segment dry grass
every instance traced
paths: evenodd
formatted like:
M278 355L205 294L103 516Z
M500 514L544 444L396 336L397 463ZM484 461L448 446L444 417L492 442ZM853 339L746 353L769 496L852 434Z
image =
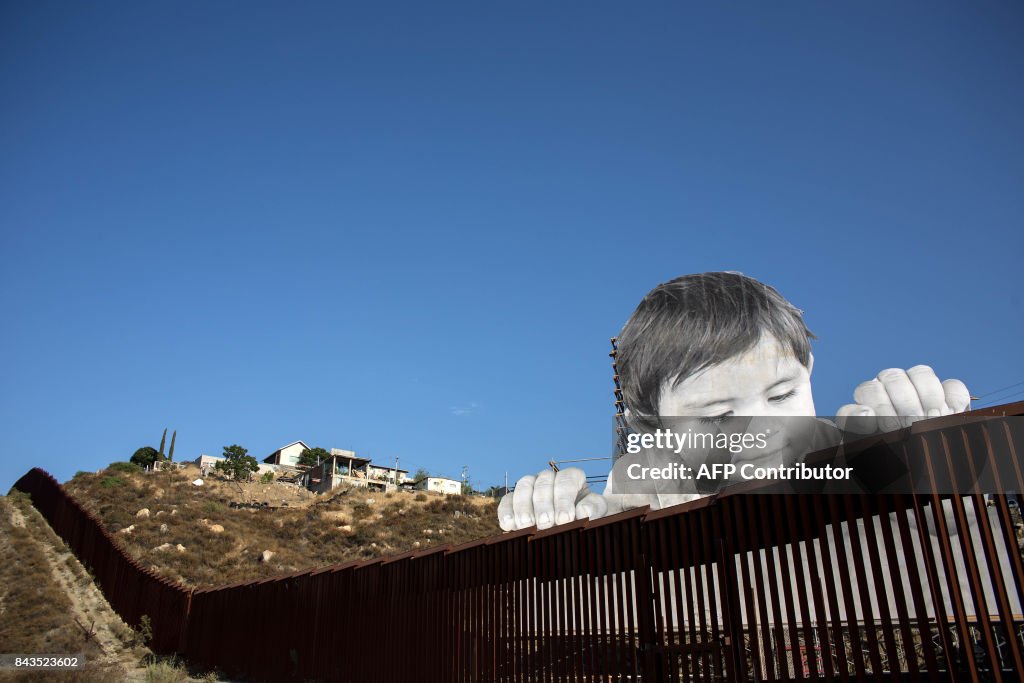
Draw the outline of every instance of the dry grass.
M445 543L457 544L501 533L496 520L496 501L474 497L404 493L372 493L360 488L339 489L331 496L311 497L308 502L294 493L294 488L279 484L251 484L245 489L226 483L194 487L195 471L142 473L103 471L97 474L81 473L64 485L67 492L96 515L128 554L187 586L205 587L265 578L301 570L395 554ZM272 504L290 496L289 507L259 509L231 509L229 503L268 500ZM268 563L259 559L265 549L275 553ZM134 516L142 507L151 510L148 519ZM219 534L210 529L216 524L224 528ZM117 532L133 526L130 534ZM179 544L186 548L182 553L175 548ZM169 543L169 549L155 549Z
M0 671L0 681L60 681L88 683L123 680L123 671L118 666L98 663L104 654L85 628L74 620L70 600L52 576L51 566L40 546L40 542L52 543L57 537L47 538L45 532L33 524L15 525L13 519L31 519L27 495L16 493L0 500L0 652L26 654L81 654L91 663L86 669L75 671ZM68 566L82 570L66 548L60 547L69 559Z

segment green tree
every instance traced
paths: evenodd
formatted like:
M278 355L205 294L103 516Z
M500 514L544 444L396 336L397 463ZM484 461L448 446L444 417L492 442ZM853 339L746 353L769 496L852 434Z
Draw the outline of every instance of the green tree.
M484 493L486 496L499 499L507 493L506 489L502 486L490 486Z
M216 470L235 480L248 480L251 474L258 471L259 467L256 459L248 455L247 449L235 444L230 446L225 446L223 450L224 461L218 461L214 466Z
M148 468L152 466L154 462L161 458L157 450L148 446L137 449L130 459L131 462L143 468Z
M176 434L176 430L174 430L171 441L169 449L167 456L168 461L173 461L173 457L175 448Z
M319 447L313 448L305 448L300 454L298 458L297 464L301 466L314 466L330 457L330 453L326 449Z
M413 475L413 479L414 483L418 483L423 480L428 478L430 476L428 472L423 468L419 468Z
M167 429L165 427L161 440L159 450L160 459L163 460L164 458L164 453L166 438L166 433Z

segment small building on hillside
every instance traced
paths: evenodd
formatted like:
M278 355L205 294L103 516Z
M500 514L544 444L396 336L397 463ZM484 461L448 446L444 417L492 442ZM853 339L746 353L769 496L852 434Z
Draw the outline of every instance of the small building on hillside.
M408 470L399 469L368 463L367 470L368 475L371 480L384 481L394 484L400 485L404 483L409 479L408 474Z
M166 460L157 460L152 463L151 470L154 471L169 471L179 470L185 468L189 463L185 462Z
M263 459L264 463L288 467L293 468L297 467L299 457L304 450L310 447L300 440L289 444L278 449Z
M214 473L217 462L225 462L224 456L213 456L202 454L192 462L200 468L201 476L205 477ZM254 476L261 476L266 473L269 472L276 476L278 474L288 469L275 464L264 463L257 463L259 469Z
M311 467L299 476L298 480L301 485L316 493L326 493L345 482L350 485L366 487L373 489L386 490L388 486L385 481L371 480L368 470L370 459L357 457L354 452L349 451L350 455L342 455L332 454L329 458L317 465Z
M202 454L193 461L199 468L202 476L208 476L214 469L216 463L225 461L225 458L221 456L213 456Z
M417 490L438 492L447 495L456 495L461 493L462 485L460 481L442 477L436 477L432 476L423 479L416 483L414 488Z

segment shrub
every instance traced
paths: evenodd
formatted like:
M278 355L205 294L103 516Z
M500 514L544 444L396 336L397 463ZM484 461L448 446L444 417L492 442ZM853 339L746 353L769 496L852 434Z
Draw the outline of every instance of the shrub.
M369 550L369 544L377 540L377 536L368 528L361 526L355 528L351 534L344 538L345 543L351 548L361 550Z
M124 479L116 476L112 476L110 477L106 477L100 482L100 486L104 488L113 488L122 486L126 483Z
M210 514L220 512L224 510L225 506L221 503L214 501L207 501L203 503L202 508L203 512Z
M422 493L417 493L414 499L414 500L418 502L422 502L427 500L427 498L426 494Z
M139 625L137 629L137 632L140 643L144 645L148 645L152 638L153 634L151 621L148 615L145 614L141 616Z
M364 519L370 516L373 510L367 505L363 503L356 503L352 508L352 517L356 520Z
M176 657L168 659L158 659L154 657L146 664L146 679L147 683L177 683L189 680L189 676L184 667L180 665Z
M138 465L131 462L113 462L106 468L110 471L129 474L142 473L142 468Z
M9 492L7 497L9 502L24 509L32 505L31 494L12 488Z
M269 471L260 476L260 483L264 484L268 484L273 482L274 477L272 472Z

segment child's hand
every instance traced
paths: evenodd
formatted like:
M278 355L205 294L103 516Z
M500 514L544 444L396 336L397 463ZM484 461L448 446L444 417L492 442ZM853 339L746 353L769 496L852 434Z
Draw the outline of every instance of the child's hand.
M932 369L924 365L919 365L905 371L901 369L887 369L879 373L877 378L860 384L854 392L855 404L843 405L836 414L840 418L857 417L853 420L840 420L840 426L847 430L861 433L886 432L908 426L916 420L962 412L970 408L970 394L963 382L953 379L940 382Z
M607 503L601 495L590 492L584 471L578 468L568 468L560 471L544 470L535 476L529 475L522 477L517 483L513 492L505 495L498 505L498 517L501 528L506 532L535 526L542 529L584 518L599 518L607 513Z

